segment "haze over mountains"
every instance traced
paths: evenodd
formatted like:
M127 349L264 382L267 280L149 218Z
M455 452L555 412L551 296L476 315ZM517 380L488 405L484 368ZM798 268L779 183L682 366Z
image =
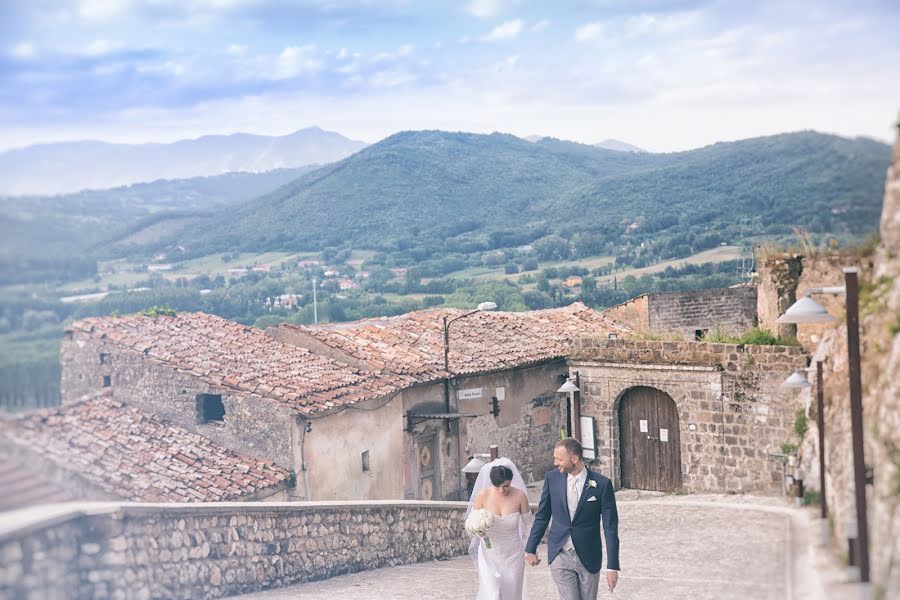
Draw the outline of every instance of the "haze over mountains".
M311 127L283 136L265 136L240 133L231 135L213 135L166 144L154 143L131 145L90 141L41 144L0 153L0 195L60 194L88 189L103 189L140 182L217 175L232 172L259 172L335 162L361 149L367 144L315 127Z

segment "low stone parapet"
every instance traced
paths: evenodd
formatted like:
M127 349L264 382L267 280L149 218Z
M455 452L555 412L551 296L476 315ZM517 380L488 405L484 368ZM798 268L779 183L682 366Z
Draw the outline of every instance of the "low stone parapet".
M357 571L452 557L467 552L468 538L464 531L465 502L376 501L372 502L152 504L126 503L78 503L55 505L0 515L0 598L213 598L321 579Z

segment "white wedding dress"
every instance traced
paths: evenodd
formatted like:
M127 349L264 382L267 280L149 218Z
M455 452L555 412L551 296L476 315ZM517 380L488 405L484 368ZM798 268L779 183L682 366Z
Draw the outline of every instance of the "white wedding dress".
M477 562L479 582L479 588L476 600L525 600L526 596L524 578L525 556L525 544L533 522L532 514L516 512L508 515L494 516L493 524L486 533L491 543L491 549L486 549L484 541L480 541L477 553Z

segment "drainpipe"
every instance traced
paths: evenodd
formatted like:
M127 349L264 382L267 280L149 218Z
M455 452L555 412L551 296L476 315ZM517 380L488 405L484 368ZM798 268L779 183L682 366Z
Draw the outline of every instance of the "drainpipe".
M582 439L581 432L581 425L580 421L581 415L581 388L579 372L575 370L575 384L579 389L579 391L575 391L572 396L572 417L573 421L572 425L573 437L580 443Z
M311 501L307 475L308 467L305 458L305 438L307 433L311 432L312 424L311 422L301 417L300 419L301 431L301 469L304 488L304 501Z

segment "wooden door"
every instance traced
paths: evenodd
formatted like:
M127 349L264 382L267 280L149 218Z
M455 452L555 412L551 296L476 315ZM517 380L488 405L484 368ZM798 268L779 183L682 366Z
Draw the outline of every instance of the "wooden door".
M680 440L677 406L667 394L656 389L642 386L629 389L621 400L619 410L620 420L622 487L669 492L679 490L681 483Z
M419 437L417 443L417 452L419 481L417 498L421 500L427 500L440 499L440 495L437 475L436 462L436 448L437 436L433 434L432 435Z

